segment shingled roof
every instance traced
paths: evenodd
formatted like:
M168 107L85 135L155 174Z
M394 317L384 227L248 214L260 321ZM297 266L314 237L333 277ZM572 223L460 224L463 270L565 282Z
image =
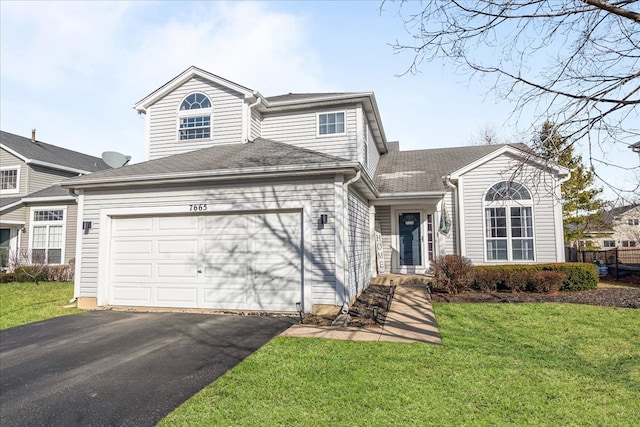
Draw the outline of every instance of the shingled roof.
M442 178L503 147L508 144L486 145L446 148L403 151L392 151L381 156L377 168L374 181L380 193L426 192L435 191L444 191L445 187Z
M360 93L354 92L326 92L322 93L290 93L281 95L265 97L266 101L275 103L280 102L295 101L316 100L326 98L334 98L337 96L348 96L357 95Z
M291 166L322 165L334 165L341 164L347 166L349 162L342 158L262 138L258 138L252 142L241 144L232 144L216 146L152 160L70 179L65 182L65 186L73 187L73 183L89 184L94 182L117 181L121 178L130 180L148 177L158 178L163 177L170 178L201 173L232 171L247 169L265 169Z
M45 163L52 165L84 172L92 172L109 169L109 166L104 163L102 159L75 151L38 141L33 142L28 138L2 131L0 131L0 143L12 151L18 154L28 161L33 161Z

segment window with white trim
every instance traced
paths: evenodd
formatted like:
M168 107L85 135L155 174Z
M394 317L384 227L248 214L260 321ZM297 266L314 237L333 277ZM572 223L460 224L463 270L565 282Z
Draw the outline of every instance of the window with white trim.
M332 112L330 113L318 113L318 135L345 134L345 112Z
M621 246L626 248L627 247L636 247L638 244L638 242L631 240L622 240L621 242Z
M485 233L485 248L487 261L531 261L535 259L535 252L533 222L533 207L530 192L519 183L510 181L502 181L492 186L486 194L484 199Z
M0 193L4 194L19 193L19 188L20 166L14 167L7 167L0 169Z
M182 101L178 114L178 126L179 140L207 139L211 137L211 122L212 108L210 99L202 93L197 92L189 95Z
M615 248L616 246L616 241L614 240L604 240L603 243L603 247L608 248Z
M66 212L66 208L58 208L38 209L32 208L32 212L30 230L30 242L32 262L36 263L55 264L63 264L64 246L65 227L64 223Z
M628 221L628 225L640 225L640 219L636 218L629 218Z

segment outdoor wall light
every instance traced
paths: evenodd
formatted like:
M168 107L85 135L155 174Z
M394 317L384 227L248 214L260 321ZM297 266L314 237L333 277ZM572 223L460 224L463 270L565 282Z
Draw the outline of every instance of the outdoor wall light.
M328 215L326 214L321 214L320 217L320 223L323 224L327 224L328 222Z
M83 221L82 225L82 229L86 231L87 231L92 228L92 223L89 221Z

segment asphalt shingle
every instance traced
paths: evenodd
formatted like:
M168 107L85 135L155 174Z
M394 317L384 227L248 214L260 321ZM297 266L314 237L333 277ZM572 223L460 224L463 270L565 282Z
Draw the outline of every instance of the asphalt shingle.
M2 131L0 131L0 143L17 153L28 159L43 162L89 172L93 172L108 169L110 167L104 163L101 158L96 157L85 154L39 141L33 142L28 138Z

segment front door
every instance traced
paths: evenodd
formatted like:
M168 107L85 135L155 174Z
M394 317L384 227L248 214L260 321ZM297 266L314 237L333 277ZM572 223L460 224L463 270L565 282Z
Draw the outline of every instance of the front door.
M399 234L399 256L400 266L417 266L422 265L421 242L421 216L419 212L412 212L410 213L400 213L398 226Z
M0 228L0 269L5 269L8 267L9 263L10 243L11 239L11 228Z

